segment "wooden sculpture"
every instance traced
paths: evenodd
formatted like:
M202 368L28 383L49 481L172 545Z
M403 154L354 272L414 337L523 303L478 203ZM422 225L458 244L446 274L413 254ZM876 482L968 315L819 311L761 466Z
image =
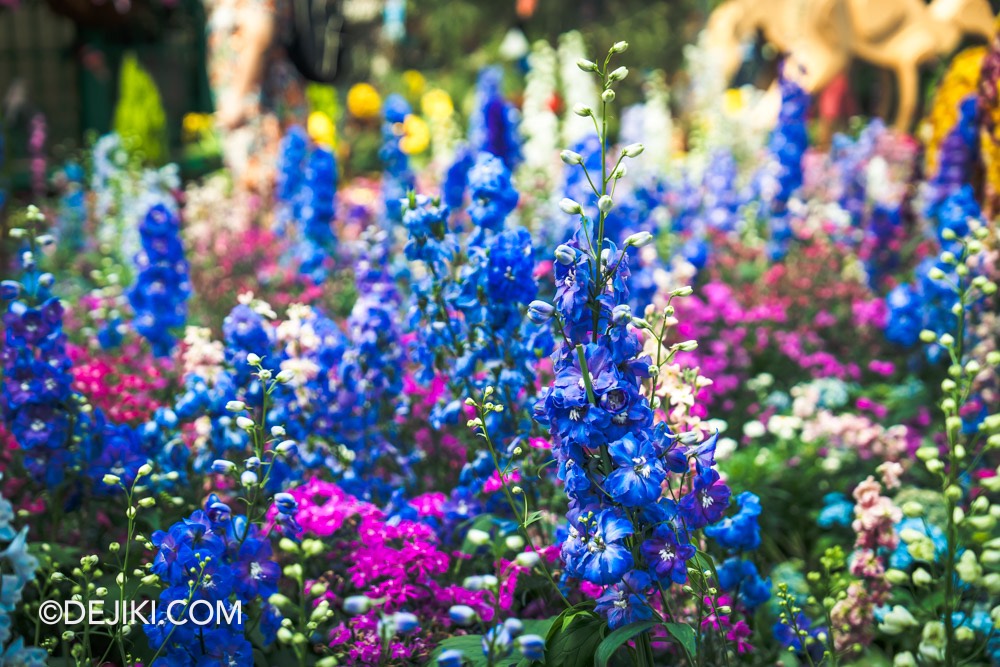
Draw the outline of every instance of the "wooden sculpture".
M743 59L743 45L761 32L766 40L788 56L787 70L808 92L815 93L821 90L856 57L891 71L897 79L898 99L895 126L904 132L910 129L917 99L919 65L936 57L951 53L966 34L977 35L988 41L994 34L994 17L988 0L933 0L928 5L922 0L727 0L710 15L706 30L706 45L720 64L728 81L735 75Z

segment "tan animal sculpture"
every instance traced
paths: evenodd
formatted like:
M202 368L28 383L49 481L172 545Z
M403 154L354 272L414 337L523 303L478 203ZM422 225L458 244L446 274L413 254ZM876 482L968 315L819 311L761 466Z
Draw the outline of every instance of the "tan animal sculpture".
M808 92L821 91L855 56L895 73L898 86L898 102L895 126L904 132L910 129L917 98L919 65L936 57L951 53L965 34L979 35L988 41L993 35L994 18L988 0L932 0L928 5L922 0L726 0L710 16L706 29L706 46L722 66L727 82L734 76L742 61L743 45L760 31L766 40L788 56L787 70Z

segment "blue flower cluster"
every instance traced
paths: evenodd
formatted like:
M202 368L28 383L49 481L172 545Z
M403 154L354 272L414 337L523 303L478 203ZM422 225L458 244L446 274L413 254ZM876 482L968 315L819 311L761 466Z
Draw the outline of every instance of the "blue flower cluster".
M166 531L156 531L150 539L157 550L151 569L163 585L154 622L143 627L152 648L162 655L153 663L153 667L178 667L205 664L220 664L249 667L254 664L253 648L246 635L245 619L254 605L260 609L260 629L267 646L274 641L282 618L266 600L277 592L281 569L274 560L270 543L259 527L241 515L233 515L228 506L213 493L207 501L204 511L198 510ZM204 620L209 613L215 614L213 622L206 625L189 622L173 623L179 620Z
M714 469L715 437L692 449L662 423L653 424L653 411L640 390L642 380L649 377L652 359L645 354L628 302L628 256L611 241L601 238L588 238L586 230L596 228L586 221L574 239L556 249L556 305L536 301L532 305L536 318L555 317L563 338L553 355L555 378L535 406L535 418L550 429L554 452L569 500L569 529L562 550L567 575L609 587L597 605L614 628L652 615L646 596L654 584L665 585L686 580L686 561L694 556L693 533L720 520L728 506L731 492Z
M464 250L456 234L449 227L449 207L422 196L412 196L402 217L409 237L405 250L408 259L424 263L428 274L414 282L414 295L410 309L410 319L420 333L414 352L425 380L440 371L450 377L467 381L454 387L454 400L446 414L456 414L460 398L470 395L469 389L493 385L499 392L499 400L517 413L524 400L517 401L523 390L533 385L534 365L551 344L547 330L524 319L524 310L537 293L534 254L530 233L519 227L504 229L506 219L520 198L512 185L510 173L496 156L480 152L467 176L472 198L468 211L474 226ZM480 368L489 370L493 377L476 374Z
M886 297L888 312L885 334L889 341L909 347L918 343L920 330L927 329L943 334L954 330L955 316L951 311L959 299L949 283L955 279L952 267L932 258L927 258L915 269L915 282L901 284L891 290ZM933 345L927 348L931 361L938 358L942 351L941 346ZM933 277L935 270L943 271L946 277L940 278Z
M936 218L938 214L936 210L947 198L967 184L978 154L977 98L974 94L964 98L959 107L959 117L954 128L945 136L938 148L938 170L928 181L928 199L925 214L930 218Z
M176 208L172 201L164 200L148 208L139 224L139 229L142 249L135 257L138 274L135 284L128 290L128 298L135 314L134 326L137 331L150 342L154 354L161 357L169 355L177 340L170 332L185 325L187 315L187 301L191 294L188 264L184 256L184 250L180 237L180 224Z
M768 149L772 157L773 176L776 181L774 191L770 193L771 197L770 237L768 243L768 250L772 258L781 258L786 251L786 245L792 234L788 217L787 204L793 194L803 183L802 159L808 146L807 119L811 98L801 87L782 73L778 80L782 101L777 123L769 141Z
M0 665L8 665L20 667L44 667L49 653L44 649L26 647L22 637L13 637L11 615L19 605L25 585L34 578L37 567L37 560L28 553L27 542L28 526L16 531L12 524L14 516L13 508L7 499L0 495L0 569L3 573L0 589Z
M474 110L469 122L469 139L471 148L475 153L486 152L498 157L509 170L513 170L522 160L520 141L518 130L519 116L517 109L504 98L501 90L503 74L502 68L494 66L483 69L479 74L476 90Z
M525 318L526 307L537 294L534 252L531 236L525 229L504 224L518 200L509 172L498 157L480 152L467 176L472 196L468 212L474 226L464 245L450 227L449 207L417 194L405 202L403 221L409 236L405 251L408 259L424 264L423 276L414 281L409 311L410 324L417 333L411 349L421 379L428 382L438 373L449 379L450 397L433 408L431 419L433 425L457 421L464 397L480 395L488 385L496 393L490 400L505 405L504 413L491 413L486 422L503 462L520 441L519 435L530 431L530 404L533 399L537 364L553 347L550 330ZM455 522L469 518L483 507L475 500L486 479L496 471L489 452L478 451L461 471L460 480L445 511Z
M37 264L36 251L38 246L50 243L51 237L44 235L34 238L30 247L21 250L22 282L3 280L2 295L8 303L3 317L4 339L2 348L3 378L2 406L5 423L25 453L24 461L29 473L49 486L54 486L60 483L76 458L71 444L79 426L78 398L72 389L71 361L66 350L67 339L63 327L63 308L58 298L50 292L55 277L41 271Z
M291 128L282 141L276 181L277 216L280 231L287 232L294 226L299 241L295 248L300 261L300 271L317 284L324 282L327 276L329 263L336 245L336 239L332 226L335 213L335 201L338 178L336 159L331 150L321 146L310 146L308 138L300 126Z
M750 492L743 492L737 498L738 513L706 528L704 533L733 555L722 563L718 570L720 588L737 595L736 600L750 611L770 599L771 581L761 577L755 564L744 557L746 553L756 550L760 545L760 531L758 520L761 510L759 497Z
M386 210L386 216L389 221L399 221L403 209L400 203L415 186L415 176L410 166L409 157L401 150L400 143L402 136L402 123L411 112L410 106L402 96L395 94L386 97L383 105L382 144L378 154L383 164L382 192Z
M62 181L58 212L58 225L60 241L64 247L72 251L78 251L83 248L85 237L85 231L84 226L87 219L87 213L85 183L85 173L83 167L75 162L69 162L62 170Z

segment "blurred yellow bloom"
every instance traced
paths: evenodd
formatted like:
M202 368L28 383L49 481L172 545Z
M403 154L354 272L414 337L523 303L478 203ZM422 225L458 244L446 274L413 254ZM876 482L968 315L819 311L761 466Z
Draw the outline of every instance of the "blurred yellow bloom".
M414 99L423 93L426 85L426 79L421 73L415 70L407 70L402 75L403 82L407 89L408 97Z
M451 116L454 111L454 106L450 95L442 89L432 89L423 95L421 101L421 108L424 115L434 120L442 120Z
M182 123L183 132L187 135L194 136L199 134L212 128L212 118L210 114L202 113L189 113L184 116Z
M347 100L348 111L354 116L360 119L370 119L376 117L379 113L381 109L381 97L375 88L367 83L358 83L351 87L348 93Z
M307 122L307 131L312 140L318 144L331 148L334 147L336 140L336 129L334 124L330 117L325 113L321 111L315 111L309 114Z
M400 149L405 153L409 155L419 154L426 150L430 143L430 132L428 124L420 117L412 114L405 116L403 124L403 136L400 140Z
M723 99L723 110L728 115L733 115L743 110L745 103L743 92L740 88L730 88L725 91Z
M936 174L939 148L940 144L957 123L961 102L968 96L976 93L982 63L986 53L986 47L971 47L960 52L952 61L935 94L932 106L918 131L918 135L926 141L925 164L926 174L931 175Z

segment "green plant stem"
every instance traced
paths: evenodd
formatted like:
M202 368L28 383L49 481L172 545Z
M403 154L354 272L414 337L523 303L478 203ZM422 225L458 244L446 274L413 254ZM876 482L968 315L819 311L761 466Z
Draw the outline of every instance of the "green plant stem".
M955 569L957 553L958 532L955 517L957 503L947 491L956 484L958 477L958 460L956 453L960 431L946 427L949 453L949 462L945 488L947 515L946 537L947 541L947 550L944 574L945 578L944 613L945 637L945 667L957 667L955 628L953 616L955 609ZM958 297L963 312L958 316L956 341L952 361L961 366L964 353L965 310L965 294L960 285ZM956 407L956 413L965 400L958 400ZM955 391L965 394L960 385ZM958 399L965 399L960 394Z

